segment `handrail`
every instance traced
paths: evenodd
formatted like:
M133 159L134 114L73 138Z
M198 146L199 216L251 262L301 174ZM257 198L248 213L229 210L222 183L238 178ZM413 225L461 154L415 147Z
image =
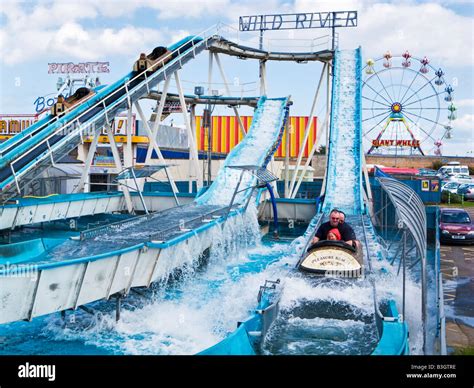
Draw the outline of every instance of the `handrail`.
M42 140L11 161L10 164L14 164L28 154L40 146L48 142L48 140L57 135L66 128L79 123L79 131L73 131L67 135L77 134L77 132L81 132L85 129L79 121L83 116L89 113L94 109L104 104L104 111L106 115L117 104L118 100L113 102L109 105L105 107L105 101L120 92L125 91L126 96L131 91L127 89L129 84L143 76L148 71L159 65L164 65L164 61L168 59L180 50L180 49L191 41L191 47L185 52L187 53L199 46L207 43L216 34L205 35L210 31L215 28L211 27L195 36L203 39L197 42L192 39L189 41L185 42L174 50L166 55L159 61L154 64L149 68L138 74L132 79L125 79L123 85L103 96L93 105L67 123L61 124L61 117L57 121L61 126ZM136 88L141 87L145 84L147 85L160 74L166 71L167 66L165 64L160 70L134 87ZM25 174L25 171L21 171L15 176L18 178ZM55 118L46 123L48 125L58 118ZM174 59L179 60L180 55ZM53 146L53 150L58 147ZM76 105L72 110L78 107Z
M85 230L81 232L79 239L82 241L86 239L93 238L104 233L121 228L122 227L131 226L141 222L144 220L150 220L157 216L156 212L155 213L141 215L127 219ZM216 213L230 211L230 206L220 207L204 214L185 220L185 223L190 223L199 220L204 220ZM171 231L177 228L181 230L181 224L171 226L163 230L148 235L148 241L152 241L159 237L163 236L167 232ZM180 205L172 209L174 210L179 209L188 205ZM238 208L236 204L233 208Z
M360 214L360 221L362 226L366 252L367 252L367 261L369 269L369 273L373 275L368 241L367 238L367 232L366 227L364 221L364 216ZM370 276L369 281L371 283L373 291L373 295L374 309L376 313L380 319L385 320L385 318L380 310L377 298L376 288L375 281L372 276L371 278Z
M185 221L185 223L190 223L199 220L204 221L207 217L211 216L216 213L223 212L227 213L227 211L231 212L232 208L238 208L238 204L233 206L228 206L219 208L204 214L202 214L191 219ZM181 231L181 225L175 226L177 225L172 226L165 229L149 235L149 241L154 241L157 237L161 240L159 241L164 241L164 236L166 232L169 232L177 228Z
M120 87L109 94L105 95L94 105L90 107L85 111L75 118L73 120L69 121L57 129L46 138L28 150L19 157L18 157L11 162L12 164L19 160L25 155L31 152L39 146L45 143L52 137L59 134L66 127L72 125L85 115L101 105L104 105L105 100L113 96L123 89L143 74L146 70L137 76L130 80L125 81L124 86ZM113 102L112 104L104 107L104 112L107 113L114 104ZM143 82L144 83L148 84L153 77L150 77L137 86L142 86ZM181 48L182 46L181 46L173 52L173 53ZM164 60L163 58L159 63L163 62ZM195 42L192 42L194 47ZM203 41L197 42L202 43ZM158 62L154 64L155 66ZM155 75L159 73L154 73ZM83 124L79 123L81 126ZM61 119L57 120L60 121Z
M111 96L119 90L125 88L125 84L121 87L112 92L114 93L104 95L98 102L89 109L81 114L78 118L80 117L94 108L101 104L102 100L107 98ZM195 35L201 37L209 31L214 29L218 32L218 25L216 24L212 26ZM166 57L152 65L151 69L159 63L161 63L171 55L178 51L183 46L181 45L173 51L167 54ZM127 82L129 83L137 79L142 76L146 72L150 70L146 69ZM60 118L55 116L45 123L43 125L48 126L55 121L59 121ZM64 114L66 114L72 111L79 106L74 106L69 108L66 108ZM212 35L210 35L202 39L204 40L208 39ZM13 145L17 143L12 143L14 144L9 145L9 149ZM105 90L100 91L105 93ZM4 154L3 149L1 154ZM17 141L21 140L19 137ZM72 121L75 121L77 118L76 118Z

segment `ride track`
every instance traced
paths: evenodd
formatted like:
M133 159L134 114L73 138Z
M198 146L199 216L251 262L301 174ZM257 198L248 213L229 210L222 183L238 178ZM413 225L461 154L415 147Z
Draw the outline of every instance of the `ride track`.
M363 200L362 170L361 80L362 70L361 49L336 51L334 63L332 97L331 125L325 195L322 207L310 223L301 241L296 242L293 249L303 257L317 229L333 207L344 211L364 249L365 277L357 287L361 295L366 293L369 303L372 298L372 318L366 318L355 315L347 315L347 311L358 311L359 307L344 296L338 309L338 303L331 294L349 293L353 288L350 281L340 289L339 285L346 282L337 279L321 278L310 284L306 295L302 294L299 300L283 301L285 290L279 283L301 282L301 273L290 270L285 279L266 283L261 287L258 306L250 318L240 324L237 330L222 341L200 353L204 355L261 354L286 354L294 352L298 354L359 354L359 350L368 354L380 355L385 354L400 355L409 353L407 323L400 319L395 300L386 300L381 313L381 303L377 298L375 277L377 273L371 261L382 261L382 251ZM333 338L332 347L327 348L327 326L336 325L336 334L340 334L341 324L347 320L355 322L351 327L343 326L345 330L352 332L351 345L340 347L338 339ZM332 307L318 319L323 301L317 290L328 296ZM324 318L323 323L309 323L309 327L301 328L305 323ZM351 347L358 347L355 353L347 353ZM367 321L361 330L358 320ZM289 311L282 306L286 304L291 306ZM302 303L295 310L295 303ZM343 316L338 317L338 310ZM357 342L360 336L364 337Z

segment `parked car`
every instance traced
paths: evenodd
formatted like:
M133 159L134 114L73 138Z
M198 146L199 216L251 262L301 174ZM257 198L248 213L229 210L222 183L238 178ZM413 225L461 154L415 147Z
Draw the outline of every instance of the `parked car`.
M474 185L474 180L468 175L460 174L458 174L454 176L454 180L461 183L467 183L471 184L472 182Z
M474 200L474 183L472 184L466 184L460 185L457 189L457 194L459 195L463 195L465 200Z
M453 243L458 243L467 244L474 243L474 226L468 213L464 209L448 208L441 208L439 229L440 227L440 242L444 243L448 242Z
M446 165L442 166L438 171L438 174L442 175L451 174L469 174L469 169L467 165L462 165L461 166L459 162L451 162Z
M447 182L442 186L441 191L447 191L452 193L453 194L457 194L457 191L460 185L460 183L454 182Z
M433 177L437 176L438 172L438 171L431 169L424 168L420 168L418 173L417 174L417 175L426 176L433 176Z

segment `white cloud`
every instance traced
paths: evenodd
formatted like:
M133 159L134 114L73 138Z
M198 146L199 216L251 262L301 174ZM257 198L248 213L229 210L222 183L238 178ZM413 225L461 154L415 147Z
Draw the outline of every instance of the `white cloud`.
M452 139L443 139L442 151L444 155L466 155L469 151L471 156L474 151L474 114L466 114L463 115L453 122Z
M470 133L471 137L474 136L474 114L464 114L457 119L453 122L453 126L455 130L459 130L468 134Z
M474 108L474 99L462 99L460 100L456 100L454 101L455 105L459 108L461 107Z
M154 48L158 42L163 42L165 38L161 32L155 29L139 28L128 26L118 29L86 29L77 23L69 22L64 24L58 30L38 30L34 29L26 30L16 37L15 41L7 41L0 47L0 52L6 64L12 65L32 59L38 59L43 55L47 54L50 58L55 56L81 60L97 60L104 59L110 55L138 55L137 49ZM5 41L2 36L0 32L0 41Z
M449 66L454 67L474 65L474 55L472 55L473 37L473 18L462 16L438 4L412 4L408 5L392 4L374 4L365 8L363 12L359 12L359 24L356 30L341 29L340 34L342 45L348 47L362 46L366 56L380 57L388 48L394 53L402 53L407 49L416 56L421 57L427 55L438 66Z

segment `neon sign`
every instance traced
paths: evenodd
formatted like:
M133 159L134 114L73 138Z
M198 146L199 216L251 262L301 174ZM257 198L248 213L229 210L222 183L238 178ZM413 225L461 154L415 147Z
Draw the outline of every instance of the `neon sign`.
M109 62L92 62L74 63L70 62L68 63L48 63L48 74L68 74L73 73L78 74L101 73L110 73Z

